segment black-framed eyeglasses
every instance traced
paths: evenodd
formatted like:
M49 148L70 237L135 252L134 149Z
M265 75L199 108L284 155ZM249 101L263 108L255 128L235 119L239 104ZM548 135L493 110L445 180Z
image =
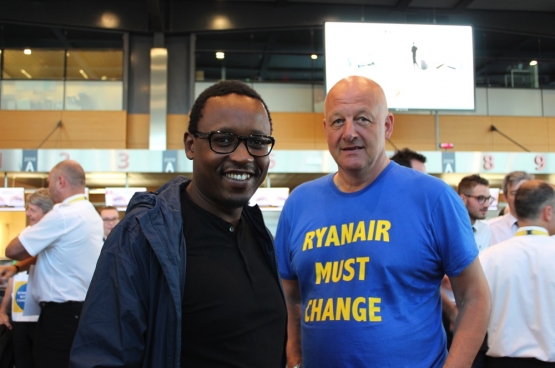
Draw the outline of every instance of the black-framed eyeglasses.
M479 204L485 204L487 200L488 204L490 204L494 201L494 197L490 196L485 196L481 195L479 196L475 196L462 193L465 195L465 196L475 198Z
M269 155L275 143L275 139L273 137L265 135L258 135L240 136L231 132L212 131L205 133L199 132L191 134L195 137L208 140L211 150L219 154L228 154L235 151L241 141L244 141L249 154L255 157L263 157Z

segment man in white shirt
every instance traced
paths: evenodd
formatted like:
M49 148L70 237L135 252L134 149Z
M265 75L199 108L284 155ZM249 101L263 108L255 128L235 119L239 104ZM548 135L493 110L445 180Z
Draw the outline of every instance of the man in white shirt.
M491 236L491 231L489 225L481 220L485 220L488 209L494 198L490 195L489 186L489 181L479 175L475 174L463 178L460 182L457 189L458 193L462 200L468 212L478 250L481 251L490 246Z
M527 367L527 368L555 366L555 272L553 261L555 257L555 240L549 236L555 234L555 187L543 181L531 180L521 185L514 200L519 226L515 236L489 248L479 255L492 294L492 310L488 328L488 337L487 366L495 368Z
M103 227L101 218L85 195L85 174L78 162L67 160L56 165L49 174L49 192L56 205L39 223L23 230L19 236L11 241L6 249L6 257L17 260L23 260L38 255L34 274L30 282L33 286L32 295L40 304L41 310L37 328L36 361L39 368L47 367L52 368L65 367L69 366L69 354L79 321L80 313L102 246Z
M523 171L515 171L506 175L503 180L503 195L509 207L510 212L502 216L494 218L488 221L488 223L492 232L491 241L491 245L493 245L508 239L513 236L518 228L515 209L514 208L514 198L519 187L525 182L529 180L533 180L534 176Z

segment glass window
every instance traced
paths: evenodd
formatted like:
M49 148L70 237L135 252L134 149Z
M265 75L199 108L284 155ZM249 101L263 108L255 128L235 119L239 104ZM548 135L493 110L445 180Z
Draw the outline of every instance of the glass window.
M67 71L66 78L69 80L106 80L111 81L118 80L122 80L123 68L123 51L119 50L107 51L97 51L69 50L66 52L67 62Z
M105 82L97 81L66 81L65 110L102 110L106 111L123 110L123 105L122 97L123 95L123 82L119 81L109 81Z
M0 108L4 110L63 110L63 101L64 81L50 81L44 80L40 81L22 80L5 80L0 82L1 92L0 99L1 103Z
M64 75L64 50L55 51L35 50L30 49L22 50L4 49L3 75L3 79L63 79Z

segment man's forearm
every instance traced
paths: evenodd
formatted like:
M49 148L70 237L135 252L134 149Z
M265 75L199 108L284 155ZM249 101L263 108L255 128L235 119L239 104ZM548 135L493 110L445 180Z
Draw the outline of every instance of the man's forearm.
M299 285L297 280L282 280L286 301L288 316L288 338L286 350L287 354L287 367L291 368L301 363L302 363L301 334L301 317L302 313L301 308L301 298Z
M6 256L7 257L14 260L24 260L31 257L31 256L27 251L21 242L20 243L19 237L15 237L8 245L5 252Z
M470 368L475 357L479 349L483 342L487 329L489 318L489 303L479 299L465 302L458 308L459 312L455 322L454 335L445 366L450 368L459 367L466 367Z
M491 310L491 300L490 291L488 285L478 258L476 258L459 276L450 278L458 308L458 313L455 323L453 342L452 343L445 363L445 367L453 368L458 367L465 367L470 368L477 354L486 334Z
M288 320L288 330L287 353L287 367L294 367L302 362L301 337L301 328L300 324L301 312L301 306L299 302L294 304L287 302Z

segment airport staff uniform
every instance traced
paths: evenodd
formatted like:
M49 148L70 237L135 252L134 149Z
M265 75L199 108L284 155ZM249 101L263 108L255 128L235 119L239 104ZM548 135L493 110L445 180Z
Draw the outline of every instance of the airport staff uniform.
M31 256L38 255L35 271L29 283L33 287L31 293L41 306L41 311L38 324L36 357L40 367L54 367L67 366L69 361L69 353L78 324L80 312L102 247L103 227L101 218L83 193L69 197L57 205L35 225L23 230L19 237L20 242Z
M488 328L488 347L487 356L527 359L521 366L534 367L535 360L555 363L555 290L555 268L553 264L555 257L555 239L551 238L543 227L528 226L520 228L514 237L487 249L479 255L491 292L492 298L492 310ZM543 362L537 362L541 367Z
M510 212L502 216L494 218L488 221L491 231L491 246L496 244L504 241L512 237L516 232L518 228L517 220Z

